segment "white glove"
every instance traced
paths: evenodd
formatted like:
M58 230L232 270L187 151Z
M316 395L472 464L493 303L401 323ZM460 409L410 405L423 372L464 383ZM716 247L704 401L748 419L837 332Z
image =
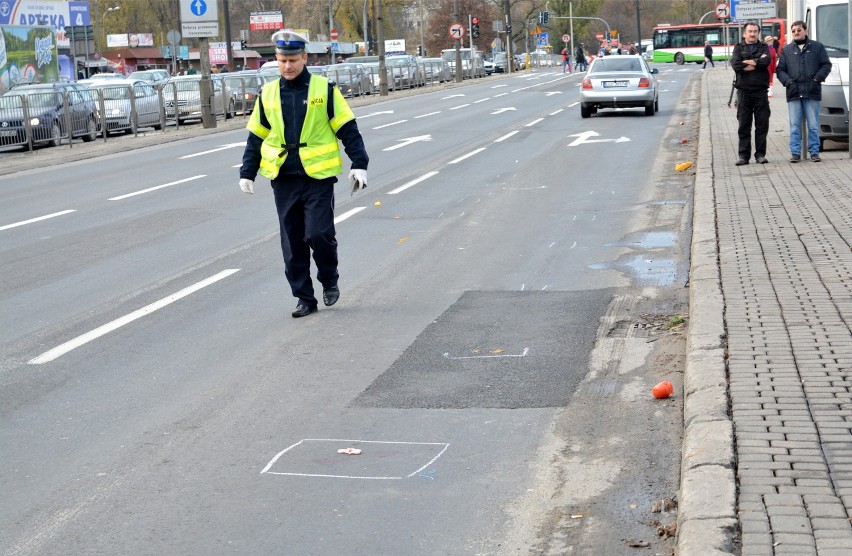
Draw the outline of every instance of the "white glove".
M367 186L367 171L363 169L351 169L349 174L349 178L352 183L352 194L361 189L365 189Z
M253 187L253 181L248 179L240 179L239 184L240 188L243 193L250 194L254 194Z

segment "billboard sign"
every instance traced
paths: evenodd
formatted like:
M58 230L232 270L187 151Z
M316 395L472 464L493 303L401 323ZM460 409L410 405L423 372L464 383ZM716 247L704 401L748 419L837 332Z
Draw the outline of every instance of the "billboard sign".
M283 29L283 16L281 11L265 11L261 12L250 12L250 30L276 30Z
M88 1L34 0L0 0L0 25L9 25L32 26L44 25L52 27L55 31L57 48L70 49L70 43L65 32L65 26L86 26L92 24Z
M58 57L53 28L49 27L37 27L3 26L0 30L0 92L19 82L58 82L59 76Z

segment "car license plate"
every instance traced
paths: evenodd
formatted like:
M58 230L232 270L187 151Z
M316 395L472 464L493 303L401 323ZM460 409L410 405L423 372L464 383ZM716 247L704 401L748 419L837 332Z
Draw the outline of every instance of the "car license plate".
M15 130L3 130L1 131L0 132L0 137L13 137L17 136L17 131Z
M628 81L603 81L603 88L626 88L628 85Z

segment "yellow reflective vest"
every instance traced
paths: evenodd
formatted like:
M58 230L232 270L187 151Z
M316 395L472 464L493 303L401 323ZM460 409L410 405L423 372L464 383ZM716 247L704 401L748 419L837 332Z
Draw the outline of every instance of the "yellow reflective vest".
M311 74L308 91L308 103L305 120L302 125L299 142L298 154L307 175L315 179L322 179L335 176L342 172L343 166L336 132L346 123L356 118L337 87L333 87L333 119L329 120L327 108L329 84L328 78ZM267 84L262 88L261 97L263 111L270 126L269 130L260 123L260 110L254 110L246 127L249 131L262 139L259 173L271 180L276 178L283 163L287 156L284 122L281 111L280 78Z

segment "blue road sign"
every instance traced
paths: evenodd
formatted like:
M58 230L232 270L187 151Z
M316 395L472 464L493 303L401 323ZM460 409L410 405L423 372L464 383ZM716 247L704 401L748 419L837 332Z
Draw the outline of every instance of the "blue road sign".
M207 4L202 0L193 0L190 7L193 14L197 16L202 16L207 10Z

